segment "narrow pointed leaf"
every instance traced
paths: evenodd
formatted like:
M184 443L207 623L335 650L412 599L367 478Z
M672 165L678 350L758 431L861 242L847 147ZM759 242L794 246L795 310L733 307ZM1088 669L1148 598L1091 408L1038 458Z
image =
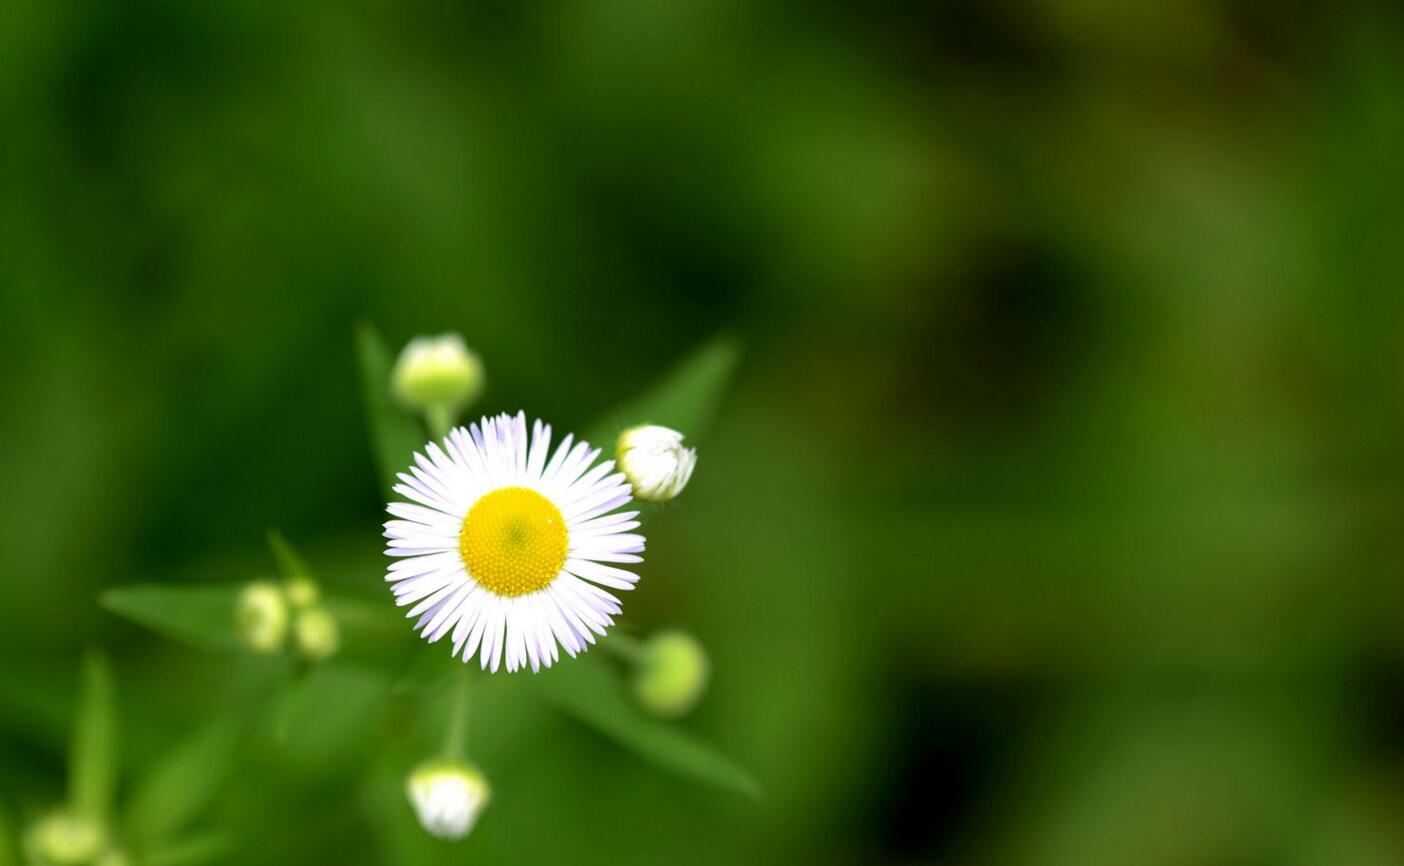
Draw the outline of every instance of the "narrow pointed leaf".
M597 731L638 754L658 767L686 779L752 796L759 795L759 786L751 774L707 745L676 727L649 718L636 709L623 693L616 679L604 664L587 654L535 676L531 681L555 705Z
M188 826L212 801L227 777L233 752L235 732L231 725L225 723L213 725L194 734L158 761L137 785L132 794L126 817L127 833L135 841L144 845L163 843Z
M113 612L175 640L200 648L231 650L241 647L235 629L235 609L242 586L237 584L194 585L140 585L110 589L100 596L101 605Z
M117 752L116 712L113 679L106 658L91 652L85 659L82 667L79 704L76 716L70 753L70 796L72 808L77 812L103 823L109 814L115 788Z
M409 465L414 451L424 446L426 438L419 422L394 404L391 397L390 379L392 366L391 356L377 332L370 325L362 325L357 331L357 350L371 440L385 495L390 496L397 481L396 475Z
M305 559L286 539L277 529L269 529L268 534L268 543L278 569L279 575L285 580L294 580L300 578L312 578L313 574Z
M603 421L591 426L589 441L609 454L613 451L616 438L623 429L639 424L658 424L681 431L693 443L704 435L725 395L740 359L741 352L739 342L731 336L717 336L699 347L646 392L623 406Z

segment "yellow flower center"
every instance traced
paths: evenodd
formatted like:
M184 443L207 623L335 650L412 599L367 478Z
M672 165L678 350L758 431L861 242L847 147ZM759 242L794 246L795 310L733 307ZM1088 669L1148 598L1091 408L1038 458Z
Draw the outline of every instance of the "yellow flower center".
M566 558L568 543L565 521L560 511L549 499L537 492L523 487L505 487L482 496L469 511L464 520L460 534L460 552L467 570L476 582L497 595L509 597L524 595L544 589L557 576Z

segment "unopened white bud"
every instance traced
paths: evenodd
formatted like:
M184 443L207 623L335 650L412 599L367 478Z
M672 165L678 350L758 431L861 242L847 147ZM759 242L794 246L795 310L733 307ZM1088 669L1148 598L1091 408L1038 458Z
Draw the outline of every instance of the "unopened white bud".
M271 653L277 651L285 641L289 625L289 615L287 602L283 593L278 586L266 581L257 581L246 586L239 597L235 617L238 634L246 646L258 653Z
M455 840L461 838L470 832L479 814L490 799L490 787L481 772L471 765L462 762L445 759L437 759L422 764L409 775L406 786L408 797L422 826L431 834L440 838Z
M617 463L632 486L636 497L645 501L662 502L671 499L683 490L692 475L697 459L695 450L682 446L683 434L669 428L656 425L641 425L626 430L620 435L617 445Z
M710 664L703 646L689 634L671 629L657 633L641 645L633 681L634 694L641 705L650 712L661 717L677 717L688 713L695 707L705 690L710 676Z
M294 626L294 632L297 651L303 657L311 661L321 661L335 654L339 646L339 629L335 618L324 608L314 607L298 612Z
M392 386L396 397L406 406L420 410L444 407L456 409L468 404L480 391L484 382L483 366L478 357L469 350L461 336L453 332L436 337L417 337L411 340L401 352L392 374Z
M104 832L102 826L94 820L67 811L58 811L49 814L38 822L29 832L26 839L29 851L36 862L58 866L74 866L93 860L101 851L104 841Z

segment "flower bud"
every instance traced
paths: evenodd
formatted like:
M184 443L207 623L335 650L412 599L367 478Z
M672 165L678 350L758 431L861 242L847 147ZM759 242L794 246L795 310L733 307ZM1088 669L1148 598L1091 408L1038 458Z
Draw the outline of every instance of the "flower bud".
M690 635L680 631L670 630L659 632L643 643L639 650L633 684L634 696L647 711L662 717L679 717L691 711L697 704L706 688L710 675L710 665L704 649L700 643Z
M421 824L427 832L440 838L454 840L461 838L470 832L479 814L490 798L490 788L484 776L473 766L462 762L445 759L436 759L420 765L408 777L406 788L409 799Z
M320 596L319 588L313 580L305 577L299 577L288 581L284 587L284 592L294 608L299 609L309 608L316 604Z
M619 437L617 447L617 463L632 486L636 497L642 500L657 502L667 501L678 495L687 484L695 467L697 456L695 450L682 446L683 434L665 427L654 425L641 425L626 430Z
M91 861L100 853L104 842L104 832L101 825L89 818L65 811L56 811L44 817L27 834L27 847L33 859L39 863L55 866L73 866Z
M433 407L460 408L472 400L480 391L484 382L483 367L478 357L468 349L462 337L454 332L435 337L417 337L411 340L401 352L392 374L392 387L395 395L407 408L427 410Z
M299 612L295 620L294 633L297 652L308 661L321 661L335 654L339 646L339 629L335 618L324 608L314 607Z
M283 593L276 585L265 581L257 581L246 586L239 597L235 617L238 634L248 648L260 653L273 653L283 645L287 635L289 623L289 615L287 603Z

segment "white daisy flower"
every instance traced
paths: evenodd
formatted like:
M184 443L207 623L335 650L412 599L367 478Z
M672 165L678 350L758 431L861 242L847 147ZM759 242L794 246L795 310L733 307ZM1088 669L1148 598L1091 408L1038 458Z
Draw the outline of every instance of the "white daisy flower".
M488 417L468 428L455 428L442 443L430 442L394 489L412 502L390 503L387 511L396 518L386 522L387 554L395 558L386 575L399 606L412 606L406 616L417 619L415 627L431 643L451 634L454 653L467 662L478 652L481 666L496 671L504 658L508 672L529 664L534 671L558 660L558 643L572 658L605 632L621 609L618 599L604 589L631 590L638 577L616 565L640 563L646 540L636 532L638 511L615 512L631 500L630 485L611 460L596 464L600 451L567 435L550 454L551 427L537 420L529 437L525 415Z

